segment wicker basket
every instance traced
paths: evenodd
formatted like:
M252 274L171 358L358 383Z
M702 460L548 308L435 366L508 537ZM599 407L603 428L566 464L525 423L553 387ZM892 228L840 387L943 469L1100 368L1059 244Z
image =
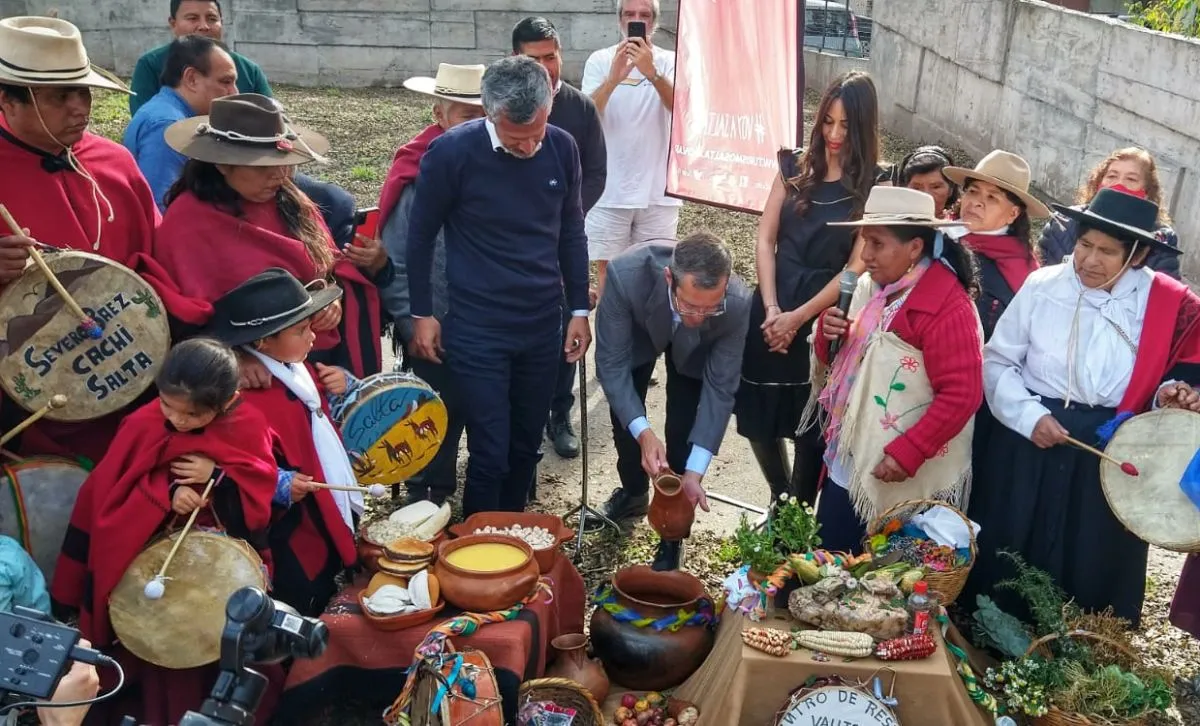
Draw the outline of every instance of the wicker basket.
M1096 716L1087 717L1077 713L1066 712L1051 705L1047 714L1033 719L1034 726L1140 726L1145 723L1145 717L1141 716L1128 719L1114 720ZM1137 660L1137 656L1119 643L1103 636L1085 630L1074 630L1067 633L1066 637L1082 637L1102 642L1115 648L1126 654L1133 660ZM1032 642L1026 652L1026 657L1037 651L1048 658L1052 656L1045 647L1048 643L1059 638L1059 634L1050 634Z
M930 499L904 501L890 508L872 522L868 530L867 539L876 534L881 533L886 523L897 516L902 510L915 509L925 505L944 507L957 514L966 524L971 535L969 548L971 557L969 562L964 566L944 572L929 571L924 578L931 592L937 593L940 605L948 605L953 603L962 591L977 557L977 543L970 520L962 511L943 501ZM869 552L870 548L864 543L864 550Z
M519 694L519 704L523 705L531 701L552 702L562 707L574 709L576 713L571 726L604 726L605 721L602 711L588 690L576 681L564 678L540 678L521 683Z

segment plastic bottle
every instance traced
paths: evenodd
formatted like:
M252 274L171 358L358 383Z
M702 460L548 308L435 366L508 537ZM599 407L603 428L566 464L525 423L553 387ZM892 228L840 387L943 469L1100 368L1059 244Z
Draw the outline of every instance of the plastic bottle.
M922 579L913 585L913 590L907 601L907 608L909 615L909 634L920 635L927 633L930 625L931 613L934 607L934 602L928 595L928 584Z

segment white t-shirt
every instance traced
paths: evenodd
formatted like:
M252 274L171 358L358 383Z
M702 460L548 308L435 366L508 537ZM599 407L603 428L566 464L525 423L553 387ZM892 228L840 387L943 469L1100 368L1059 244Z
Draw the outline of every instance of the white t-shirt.
M612 93L602 115L602 120L607 150L607 179L604 192L596 207L642 209L654 205L679 206L683 201L665 196L667 165L670 141L671 113L662 103L655 86L634 67L628 77ZM594 51L586 62L581 87L583 93L591 95L607 78L619 45ZM654 64L658 74L674 79L676 54L672 51L652 46Z

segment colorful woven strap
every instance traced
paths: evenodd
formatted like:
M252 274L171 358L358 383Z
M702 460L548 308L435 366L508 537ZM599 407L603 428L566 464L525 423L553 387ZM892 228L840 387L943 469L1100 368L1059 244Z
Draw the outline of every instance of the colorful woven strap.
M618 622L627 623L639 628L649 627L658 632L664 631L675 632L686 626L701 626L714 627L718 621L714 604L709 598L701 598L696 601L696 610L679 609L675 613L658 618L644 617L634 609L626 607L617 602L614 590L610 583L599 586L591 601L606 611Z
M437 657L445 653L448 639L457 636L471 636L483 625L513 620L529 604L544 596L547 604L553 601L553 580L542 576L537 583L533 591L521 602L506 610L483 613L462 613L441 623L430 630L426 637L414 652L413 662L408 669L408 678L402 691L393 703L383 714L383 720L392 726L408 726L410 719L409 711L411 706L412 692L416 684L415 670L418 664L426 658Z

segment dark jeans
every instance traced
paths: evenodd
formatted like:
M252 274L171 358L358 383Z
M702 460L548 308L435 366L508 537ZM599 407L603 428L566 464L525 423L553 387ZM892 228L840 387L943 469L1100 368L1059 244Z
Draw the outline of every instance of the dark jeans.
M574 404L573 385L576 377L577 363L568 362L564 351L560 355L555 389L550 408L551 413L568 418ZM572 312L567 305L564 297L562 322L563 338L563 345L565 345L566 331L572 319Z
M522 511L527 503L529 487L540 456L539 451L554 389L546 384L556 373L561 357L561 333L559 316L504 330L476 326L450 314L443 327L443 339L456 390L461 398L466 426L469 456L463 502L463 517L482 511Z
M701 380L685 376L676 371L669 346L665 353L667 373L666 380L666 405L665 444L669 466L675 472L680 473L684 471L690 450L688 439L695 422L703 385ZM625 426L610 411L615 447L617 451L617 471L623 489L632 496L640 496L648 493L649 481L641 463L641 447ZM644 402L655 365L653 362L633 369L632 374L635 389L640 399Z
M856 513L848 491L834 482L827 475L821 486L816 513L817 519L821 526L820 533L823 547L831 551L841 551L855 553L862 551L867 526Z
M457 455L465 424L460 397L457 391L448 365L417 358L406 358L406 363L410 370L439 393L447 409L448 419L444 440L437 453L421 472L405 483L413 499L427 499L440 504L455 493L457 486Z

